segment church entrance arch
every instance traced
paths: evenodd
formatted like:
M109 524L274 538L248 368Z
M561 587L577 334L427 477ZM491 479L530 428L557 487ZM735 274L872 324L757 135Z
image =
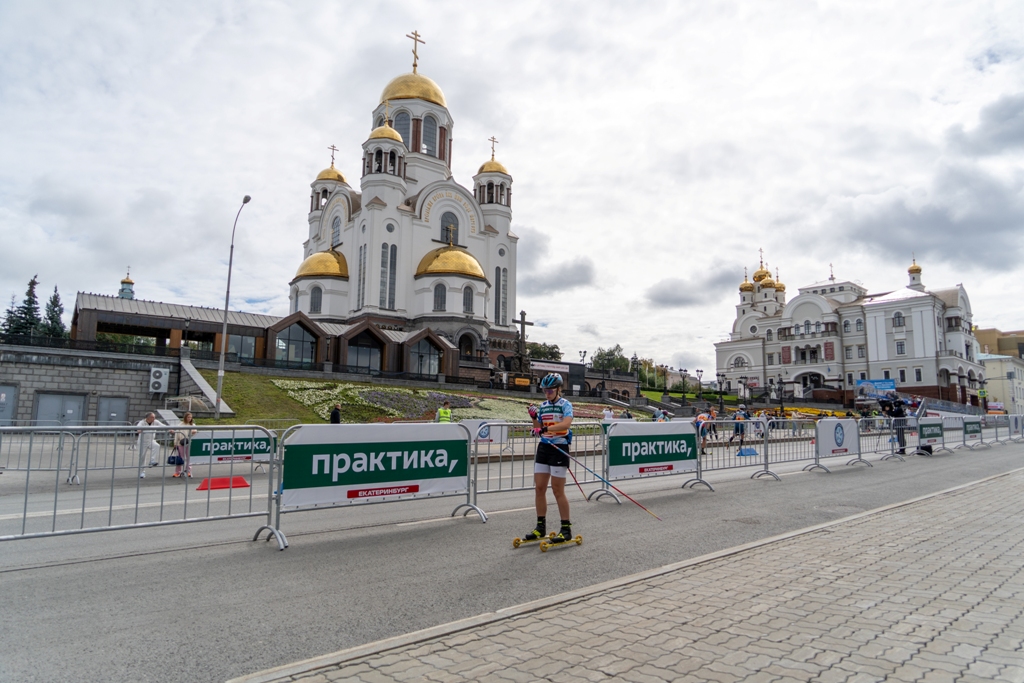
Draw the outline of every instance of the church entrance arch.
M468 333L464 333L459 338L458 344L460 356L463 359L474 359L476 340L472 334Z

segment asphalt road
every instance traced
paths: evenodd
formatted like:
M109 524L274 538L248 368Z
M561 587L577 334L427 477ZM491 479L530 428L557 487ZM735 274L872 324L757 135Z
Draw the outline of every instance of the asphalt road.
M783 481L747 479L752 469L709 473L717 492L678 489L681 477L625 483L621 487L665 519L660 523L628 502L586 502L572 489L574 531L584 536L585 544L541 554L535 545L513 550L510 540L533 526L532 494L524 492L481 496L491 521L446 517L458 500L434 500L287 515L282 523L292 547L280 553L274 543L250 543L258 518L0 543L0 591L4 606L0 638L0 681L216 681L547 596L922 495L1024 466L1024 444L976 452L875 463L873 469L834 462L833 474L799 472L801 463L779 468ZM557 525L553 506L548 522Z

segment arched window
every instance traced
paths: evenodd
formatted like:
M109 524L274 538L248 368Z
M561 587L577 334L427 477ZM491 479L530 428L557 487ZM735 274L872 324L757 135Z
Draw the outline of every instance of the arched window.
M424 153L431 156L437 156L437 122L433 117L428 115L423 120L423 130L422 134Z
M746 367L747 363L746 359L742 357L738 357L733 361L733 366L737 368Z
M388 167L387 172L390 174L396 174L396 155L393 150L389 152L388 159Z
M843 329L844 333L850 333L851 331L851 325L849 320L845 320L843 323Z
M331 234L331 245L332 247L340 243L341 239L341 218L337 215L333 220Z
M408 113L404 112L399 112L394 119L394 125L395 129L401 136L406 147L409 148L411 144L410 123L410 117Z
M810 334L811 332L811 325L810 321L805 321L804 324L804 334Z
M771 329L766 330L766 341L773 341L773 333Z
M500 186L500 192L499 203L506 204L506 186L503 182Z
M822 324L819 320L819 322L815 322L815 332L816 334L820 334L822 330Z
M459 224L457 216L451 212L446 212L442 215L441 222L441 241L445 243L459 244L459 236L458 234Z
M508 268L502 268L501 287L500 297L501 299L501 325L507 325L508 293Z
M320 205L321 209L327 203L328 195L328 191L325 189L321 191Z
M357 301L357 310L362 309L365 303L367 263L367 245L360 245L358 255L358 278Z
M474 312L474 292L472 287L467 285L463 291L463 309L464 313L471 314Z
M309 313L320 313L322 304L322 289L315 285L310 292L310 302Z
M864 324L862 319L857 319L855 324L856 330L856 331L860 332L864 331Z
M387 294L389 275L389 246L386 242L381 245L381 269L379 293L379 308L387 308Z
M486 203L495 203L494 190L494 184L488 181L487 186Z
M501 305L499 293L501 285L501 267L496 267L495 271L494 288L495 286L494 309L494 324L499 324L500 319Z
M438 283L434 289L434 296L433 311L446 311L446 305L447 293L445 284Z
M375 128L378 128L384 125L384 118L380 116L378 116L378 117L375 124Z
M903 313L897 312L893 316L893 327L903 327L905 324Z
M388 299L387 308L394 311L396 303L396 280L397 258L397 245L392 244L390 248L390 259L388 285Z
M795 336L800 334L801 328L799 324L793 326L793 335Z
M383 169L383 156L382 151L378 149L374 154L374 158L373 173L381 173Z
M410 351L410 371L416 374L427 375L439 375L441 355L440 351L425 339L421 339Z

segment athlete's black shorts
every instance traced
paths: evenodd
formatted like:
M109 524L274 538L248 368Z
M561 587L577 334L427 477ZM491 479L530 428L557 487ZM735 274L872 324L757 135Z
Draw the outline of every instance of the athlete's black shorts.
M541 442L538 447L535 459L535 463L555 467L569 467L569 456L561 452L553 445ZM564 450L566 446L558 446Z

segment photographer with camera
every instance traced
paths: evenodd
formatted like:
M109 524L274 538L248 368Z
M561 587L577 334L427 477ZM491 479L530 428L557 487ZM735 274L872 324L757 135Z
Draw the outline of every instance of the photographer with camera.
M890 400L881 400L880 405L885 416L890 419L893 432L899 447L896 452L901 455L904 455L906 451L906 425L907 421L906 402L898 397L895 397Z

